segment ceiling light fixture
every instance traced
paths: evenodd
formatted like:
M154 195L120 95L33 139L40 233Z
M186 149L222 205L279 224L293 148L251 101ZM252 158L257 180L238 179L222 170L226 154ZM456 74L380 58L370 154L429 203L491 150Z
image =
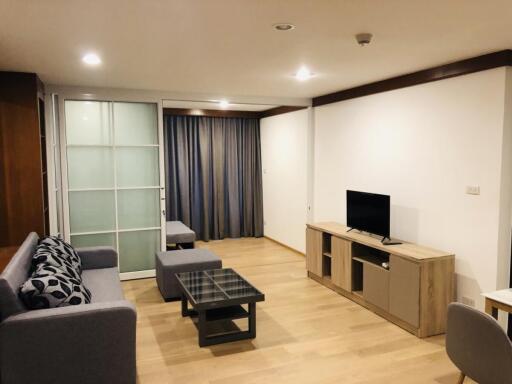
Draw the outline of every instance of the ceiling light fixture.
M300 81L305 81L310 79L313 75L311 71L305 66L303 66L296 72L295 77L296 79Z
M219 101L219 106L223 109L225 109L229 107L230 103L226 100L223 100Z
M87 64L92 66L99 65L101 62L101 60L97 54L93 53L88 53L82 57L82 61Z
M288 23L277 23L273 25L273 28L278 31L289 31L295 29L295 25Z

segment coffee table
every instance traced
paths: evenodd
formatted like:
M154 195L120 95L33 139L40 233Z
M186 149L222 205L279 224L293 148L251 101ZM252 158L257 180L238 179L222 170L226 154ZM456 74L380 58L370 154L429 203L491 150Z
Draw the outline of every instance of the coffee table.
M200 347L240 340L256 338L256 303L265 299L263 294L235 271L230 268L178 273L176 277L182 293L182 317L188 316L192 318L198 330L199 345ZM232 321L244 318L248 318L248 330L243 331ZM189 309L188 304L189 302L193 309ZM241 306L247 304L247 309Z

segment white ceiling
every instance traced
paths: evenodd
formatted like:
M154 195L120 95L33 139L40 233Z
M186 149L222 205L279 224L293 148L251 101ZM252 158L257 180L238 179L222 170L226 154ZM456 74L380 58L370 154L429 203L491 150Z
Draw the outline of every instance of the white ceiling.
M512 47L512 0L506 0L189 0L105 0L101 1L55 0L0 0L0 70L36 71L45 83L50 84L160 90L189 93L208 93L228 98L232 95L305 98L315 96L369 82L457 60ZM87 68L79 59L87 51L97 51L104 62L99 68ZM297 82L292 75L301 65L308 65L317 76L307 82ZM372 32L375 39L369 47L361 48L356 44L353 35L359 32ZM278 22L293 22L298 28L288 32L275 32L270 26Z
M222 108L218 102L212 101L196 101L174 100L163 100L162 104L164 108L174 108L195 109L218 110L222 110L226 109L232 111L256 111L254 112L262 111L277 107L279 105L262 104L258 104L230 103L227 108Z

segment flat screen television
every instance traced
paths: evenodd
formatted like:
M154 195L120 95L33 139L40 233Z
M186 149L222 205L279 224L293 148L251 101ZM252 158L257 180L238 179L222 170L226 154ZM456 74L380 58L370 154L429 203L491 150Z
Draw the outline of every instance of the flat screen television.
M386 195L371 193L347 190L347 226L353 229L367 232L378 235L383 236L383 240L390 237L390 196Z

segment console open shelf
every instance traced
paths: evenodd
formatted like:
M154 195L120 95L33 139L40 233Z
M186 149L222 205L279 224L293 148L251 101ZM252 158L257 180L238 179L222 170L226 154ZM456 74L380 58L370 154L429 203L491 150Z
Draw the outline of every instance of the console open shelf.
M332 272L332 268L331 257L330 256L323 255L322 258L322 277L330 279L331 277Z
M351 288L352 292L359 292L361 297L362 296L363 288L363 264L362 262L355 259L352 259L352 281Z
M389 263L390 253L386 252L361 244L356 243L352 243L352 259L364 263L370 263L383 268L382 263Z
M332 235L327 233L323 233L322 238L322 277L331 281L332 267L331 251L332 247Z

